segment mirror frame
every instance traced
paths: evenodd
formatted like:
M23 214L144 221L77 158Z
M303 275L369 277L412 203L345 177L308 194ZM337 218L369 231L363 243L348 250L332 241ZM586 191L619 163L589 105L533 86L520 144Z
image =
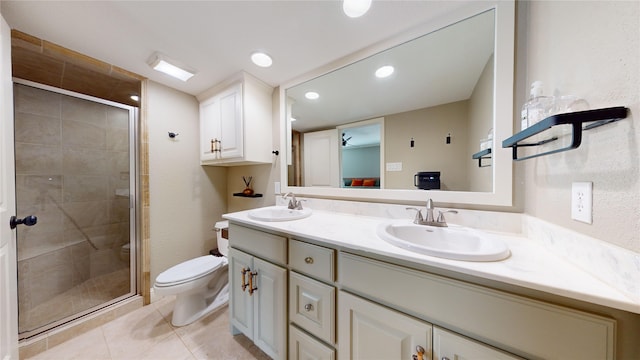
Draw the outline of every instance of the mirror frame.
M280 161L280 177L282 193L292 192L296 195L338 199L383 202L422 202L429 198L438 203L498 206L513 206L513 164L510 149L501 148L501 140L513 135L514 97L515 42L515 1L500 1L488 3L478 3L472 2L453 12L398 36L366 48L306 74L280 86L280 148L284 149ZM492 160L493 192L479 192L402 189L356 189L321 187L301 187L288 185L288 165L290 161L291 128L287 118L286 89L336 70L395 46L443 28L478 14L491 9L495 10L494 96L493 102L494 114L494 143L492 147Z

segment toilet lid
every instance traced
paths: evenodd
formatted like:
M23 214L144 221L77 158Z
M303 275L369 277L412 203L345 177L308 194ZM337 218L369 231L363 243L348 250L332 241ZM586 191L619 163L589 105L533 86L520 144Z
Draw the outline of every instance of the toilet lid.
M224 265L226 259L222 257L215 257L211 255L206 255L183 262L172 267L159 274L156 279L156 285L161 286L168 286L182 283L208 275L223 265Z

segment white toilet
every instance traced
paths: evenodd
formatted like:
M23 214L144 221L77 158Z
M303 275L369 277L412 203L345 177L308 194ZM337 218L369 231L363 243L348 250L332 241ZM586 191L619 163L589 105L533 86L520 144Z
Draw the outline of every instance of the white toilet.
M172 267L158 275L153 288L155 294L161 296L176 295L176 302L173 310L172 325L177 326L187 325L195 321L226 304L229 298L228 279L228 240L222 236L222 230L228 228L228 221L220 221L215 224L217 236L218 251L224 256L220 257L208 255L186 261Z

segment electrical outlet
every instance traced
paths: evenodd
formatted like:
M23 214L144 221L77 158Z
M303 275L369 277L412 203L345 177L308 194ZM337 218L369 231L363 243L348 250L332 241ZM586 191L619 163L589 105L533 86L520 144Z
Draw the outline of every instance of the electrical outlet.
M593 200L592 192L593 182L574 182L572 184L571 215L572 219L586 223L592 224L592 198Z
M274 182L274 193L276 194L280 194L281 192L281 183L279 182Z

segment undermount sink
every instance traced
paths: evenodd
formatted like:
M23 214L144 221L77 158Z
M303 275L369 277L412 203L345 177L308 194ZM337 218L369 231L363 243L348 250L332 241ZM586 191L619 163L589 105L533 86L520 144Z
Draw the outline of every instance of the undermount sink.
M510 256L510 252L505 242L479 231L461 226L451 225L447 227L437 227L414 224L410 221L395 221L378 225L377 234L380 238L393 245L413 252L438 257L456 260L471 261L497 261L502 260Z
M308 208L301 209L301 210L294 209L290 209L286 206L270 206L249 211L248 216L254 220L275 222L280 221L287 221L300 219L308 217L312 214L312 210Z

